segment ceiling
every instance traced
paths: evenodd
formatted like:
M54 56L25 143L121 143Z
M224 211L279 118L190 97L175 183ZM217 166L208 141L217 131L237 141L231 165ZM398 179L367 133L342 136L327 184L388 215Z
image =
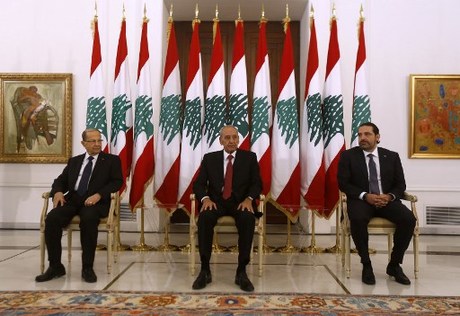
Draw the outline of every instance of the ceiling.
M241 19L249 21L257 21L261 18L262 6L264 6L265 16L269 21L281 21L286 15L286 3L289 7L289 15L292 20L301 20L307 6L308 0L289 0L285 1L277 0L245 0L241 1L229 0L164 0L165 6L169 9L172 2L173 6L173 18L177 21L191 21L195 16L195 7L198 3L199 13L199 19L205 21L210 21L215 17L216 5L218 6L219 15L219 19L223 21L231 21L238 18L238 8L240 5Z

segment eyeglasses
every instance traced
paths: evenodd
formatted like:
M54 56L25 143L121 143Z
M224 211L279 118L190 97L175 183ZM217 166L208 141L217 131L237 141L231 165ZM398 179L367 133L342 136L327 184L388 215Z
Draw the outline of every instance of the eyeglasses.
M92 139L94 140L85 140L84 142L92 144L98 143L102 143L104 141L101 139L96 139L98 140Z

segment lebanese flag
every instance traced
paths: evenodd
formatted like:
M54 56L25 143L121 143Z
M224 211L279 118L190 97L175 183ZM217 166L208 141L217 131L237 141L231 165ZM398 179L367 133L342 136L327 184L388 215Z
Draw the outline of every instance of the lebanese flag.
M103 152L109 152L107 126L107 120L103 80L102 67L102 61L100 40L98 28L98 20L96 15L93 20L94 24L94 32L90 73L89 88L88 86L89 94L87 102L86 124L86 128L93 128L97 129L101 132L101 136L103 140Z
M271 97L270 74L269 61L266 38L266 27L267 21L262 18L259 25L259 35L257 51L256 68L256 73L254 85L251 133L251 151L256 153L259 163L263 187L261 192L265 195L268 195L271 185L271 158L270 135L270 130L272 126L272 104Z
M323 157L324 152L322 122L322 115L320 85L319 68L319 61L317 45L317 41L314 16L310 17L310 39L307 64L306 75L305 99L303 109L303 114L301 122L301 132L300 137L301 143L300 151L301 173L301 192L310 209L315 210L320 216L324 208L325 172Z
M154 127L152 123L153 113L150 69L147 31L148 27L148 20L145 16L143 20L137 77L138 94L135 104L134 130L133 171L130 194L130 204L131 210L142 207L144 202L144 193L153 178L154 164Z
M184 121L182 129L180 167L179 188L178 199L184 206L185 211L190 212L191 207L190 196L194 179L197 175L200 165L202 157L202 128L204 121L204 106L203 85L201 55L200 49L199 32L199 20L195 19L193 23L193 30L191 43L190 47L186 86L186 98L184 116Z
M229 113L231 125L237 127L239 136L239 148L246 150L250 149L249 133L248 110L247 81L247 74L244 43L244 25L242 19L235 20L236 25L235 32L233 51L232 70L230 82Z
M359 42L356 63L355 78L353 99L352 122L351 138L350 147L358 146L358 127L363 123L371 121L370 101L368 93L366 75L367 62L366 61L366 53L364 29L364 17L361 16L359 26Z
M203 132L203 154L210 152L221 150L222 146L219 141L219 133L222 127L226 125L227 118L226 105L225 80L225 76L222 45L219 21L215 18L213 27L214 31L214 40L211 57L211 61L207 92L206 94L204 127Z
M177 204L179 180L180 147L181 139L180 119L181 111L181 89L178 52L176 40L174 24L171 17L169 23L169 34L168 45L164 69L163 87L160 113L158 137L157 136L154 182L155 197L159 203L164 205L166 210L174 210L173 206Z
M345 150L343 115L343 102L341 82L340 53L338 39L337 22L334 14L331 20L331 29L326 70L326 78L324 88L324 95L323 136L325 149L324 150L324 159L326 171L325 194L325 208L322 216L328 219L334 211L339 201L339 190L337 180L337 172L340 153Z
M295 81L293 49L289 22L285 22L285 38L280 72L279 85L279 96L275 111L272 134L272 170L271 197L275 202L275 206L286 214L292 221L296 221L298 216L300 201L300 175L299 152L299 130Z
M130 87L128 54L126 34L126 22L123 17L118 44L115 69L114 91L112 105L111 133L110 152L120 157L123 177L123 184L119 192L122 193L126 190L126 182L129 177L131 168L133 151L133 119L131 98Z

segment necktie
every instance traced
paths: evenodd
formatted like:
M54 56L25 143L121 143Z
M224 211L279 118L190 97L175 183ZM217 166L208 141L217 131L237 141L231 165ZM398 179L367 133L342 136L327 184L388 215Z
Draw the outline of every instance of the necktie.
M232 154L231 156L230 154L227 158L228 162L226 168L225 176L224 181L223 198L226 199L230 198L232 190L233 167L232 161L233 157Z
M368 167L369 165L369 187L370 193L376 194L380 194L380 193L377 174L376 165L373 159L373 154L368 154L369 160Z
M85 167L82 174L77 190L77 192L80 196L84 196L86 194L89 181L92 170L92 164L93 166L92 160L95 158L91 156L88 157L88 162Z

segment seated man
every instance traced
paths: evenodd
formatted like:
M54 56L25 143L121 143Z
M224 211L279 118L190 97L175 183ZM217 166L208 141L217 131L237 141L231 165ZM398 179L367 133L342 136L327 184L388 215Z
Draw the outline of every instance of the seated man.
M201 264L201 270L193 285L193 289L202 289L212 281L210 266L214 228L219 217L227 215L234 217L239 235L238 244L239 254L235 282L244 291L253 291L254 287L246 273L246 266L249 262L255 226L255 218L261 215L256 209L256 200L261 193L262 185L257 158L253 152L238 149L239 138L237 129L233 126L224 126L220 132L220 143L224 146L223 150L209 153L204 155L198 176L193 186L193 190L197 198L202 204L198 220L198 239Z
M402 165L398 153L382 148L377 147L380 138L378 126L369 122L360 125L358 131L359 146L344 151L341 155L337 173L339 187L347 196L347 203L352 237L363 265L362 276L362 282L370 285L375 284L375 278L368 250L368 223L372 217L381 217L389 220L397 226L394 236L394 245L391 255L391 259L385 272L394 278L399 283L407 285L411 283L400 266L403 261L403 256L410 243L416 223L416 219L412 212L399 200L404 194L406 186Z
M86 129L82 134L82 144L86 150L85 154L70 158L62 173L53 181L51 195L53 199L53 208L48 214L45 221L45 240L48 252L49 267L46 272L36 277L36 282L44 282L65 275L65 268L61 262L62 246L61 248L62 229L66 227L75 215L80 215L80 236L82 248L82 278L87 282L92 283L97 281L97 277L93 269L93 265L98 235L98 227L100 219L108 215L111 199L111 193L117 192L121 188L123 181L120 158L117 156L101 152L102 141L100 132L96 129Z

